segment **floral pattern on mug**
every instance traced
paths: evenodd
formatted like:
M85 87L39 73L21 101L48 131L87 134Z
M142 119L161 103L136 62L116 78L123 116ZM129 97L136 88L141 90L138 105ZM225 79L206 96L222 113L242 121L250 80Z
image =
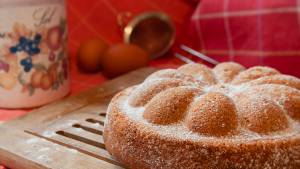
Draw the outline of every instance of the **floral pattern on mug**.
M66 53L67 37L65 20L61 19L61 23L57 25L49 27L39 27L34 30L30 29L23 24L19 23L15 23L11 32L7 33L10 40L0 48L0 88L7 90L13 90L19 83L22 87L22 92L26 92L31 96L34 94L35 90L40 89L45 91L52 90L57 90L64 82L68 77L68 61L65 57Z

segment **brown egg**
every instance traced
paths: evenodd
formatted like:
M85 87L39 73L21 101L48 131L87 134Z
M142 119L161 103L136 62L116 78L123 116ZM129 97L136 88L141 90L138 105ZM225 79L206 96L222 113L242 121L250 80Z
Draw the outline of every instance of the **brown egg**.
M135 45L131 44L118 44L114 46L113 46L107 50L107 51L103 58L103 69L105 74L109 77L114 77L125 73L147 65L149 61L149 54L143 49Z
M96 72L100 70L102 66L102 59L104 54L108 47L108 46L103 40L95 38L92 38L82 43L78 51L77 56L77 62L80 69L86 72Z

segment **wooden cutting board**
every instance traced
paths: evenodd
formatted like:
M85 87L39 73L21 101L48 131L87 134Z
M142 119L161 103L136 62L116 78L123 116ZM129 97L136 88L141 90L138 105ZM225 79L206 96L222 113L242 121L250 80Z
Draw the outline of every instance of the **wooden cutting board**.
M109 102L112 97L121 90L128 87L141 82L150 74L156 70L153 68L143 68L107 82L100 86L89 90L78 95L63 99L38 109L29 114L12 121L5 123L0 126L0 163L14 169L44 169L48 168L59 169L105 169L122 168L122 164L117 161L106 151L102 135L106 109Z

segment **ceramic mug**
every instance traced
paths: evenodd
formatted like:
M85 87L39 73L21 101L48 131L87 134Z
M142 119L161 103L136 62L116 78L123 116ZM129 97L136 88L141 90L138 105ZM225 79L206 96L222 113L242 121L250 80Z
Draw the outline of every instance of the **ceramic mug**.
M67 34L66 23L65 4L64 0L1 0L0 3L0 107L5 108L25 108L39 106L51 102L68 94L69 90L69 75L67 51Z

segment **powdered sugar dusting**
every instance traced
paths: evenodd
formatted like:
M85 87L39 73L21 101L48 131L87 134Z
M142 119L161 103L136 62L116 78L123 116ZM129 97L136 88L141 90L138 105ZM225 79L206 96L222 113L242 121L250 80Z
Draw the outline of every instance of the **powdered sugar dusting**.
M243 67L236 64L234 70L230 64L224 62L222 67L212 73L210 68L193 64L186 65L176 70L167 70L154 73L140 86L129 88L117 95L108 108L105 124L105 134L106 145L109 151L130 167L142 166L154 168L183 168L187 166L191 168L217 168L221 167L228 168L293 168L300 165L299 155L300 121L297 115L300 102L300 92L298 88L300 83L296 81L289 83L290 78L273 79L280 73L273 69L257 67L247 71ZM159 80L167 81L176 80L181 82L179 86L175 86L171 90L169 86L159 91L161 85L154 86L152 82ZM153 94L149 100L143 104L137 105L131 104L130 99L133 96L144 98L149 94ZM185 97L179 102L176 98L180 98L181 89L187 90L193 88L197 94ZM151 119L172 120L173 117L181 117L167 123L161 123ZM137 88L149 88L155 92L141 92ZM271 79L257 80L266 76L275 76ZM225 131L224 134L218 134L219 131ZM128 158L137 160L128 162ZM196 79L202 75L203 79ZM124 124L129 126L124 129ZM220 76L215 75L220 72Z
M191 131L181 122L169 125L156 125L148 122L144 119L143 114L143 113L145 109L144 107L134 107L129 105L127 99L121 99L123 100L120 104L120 106L122 110L122 112L125 112L128 117L132 120L138 123L141 123L146 126L149 127L158 133L163 136L169 137L174 139L191 140L197 141L198 140L211 140L219 138L217 137L207 136L196 133ZM300 123L295 121L290 118L291 125L288 130L277 132L275 132L270 135L262 135L248 130L243 128L239 128L239 132L240 131L238 135L222 137L219 139L232 139L244 141L246 139L252 140L263 139L261 138L268 139L279 139L285 137L293 136L297 134L299 134L300 128Z
M78 120L68 119L70 120L66 120L66 123L63 123L59 125L51 125L55 127L48 130L45 131L41 134L45 137L52 137L56 135L56 131L61 129L64 128L69 127L78 122ZM77 129L80 130L82 129Z
M70 156L72 154L73 157L67 156L63 158L66 158L68 161L68 158L74 158L79 152L78 150L70 148L67 148L58 144L49 144L49 141L43 138L35 137L36 138L32 138L24 140L26 145L26 146L23 147L24 151L25 152L27 157L36 161L44 163L50 163L55 162L57 157L55 154L63 154L66 152L68 152ZM66 168L68 168L67 165Z
M207 93L212 92L220 92L230 97L232 97L239 93L241 93L249 89L251 86L248 84L247 83L239 85L235 85L226 83L219 83L221 84L210 86L205 86L203 89L203 91Z
M265 83L258 84L252 83L253 79L246 83L235 84L230 82L224 83L226 82L221 81L216 84L207 85L203 78L199 79L200 75L192 77L175 69L165 69L157 72L151 75L139 86L138 85L133 93L141 93L141 91L154 86L154 84L158 84L162 81L171 81L176 79L179 86L193 87L201 89L199 95L196 95L193 102L200 100L204 93L218 92L223 94L232 99L234 103L241 97L261 97L273 100L285 111L285 104L288 96L285 94L286 90L288 94L291 90L297 90L286 86L284 84L288 84L285 80L283 86L279 84L263 84ZM121 107L130 119L143 124L154 130L160 134L169 137L180 139L188 139L192 140L207 139L215 139L215 137L207 136L192 132L181 122L175 124L165 125L156 125L148 122L143 116L145 109L144 105L134 105L130 104L130 99L125 98L121 104ZM287 117L289 126L286 130L272 132L271 134L265 135L259 134L248 130L242 127L239 122L238 129L238 134L231 136L226 136L229 139L255 139L266 138L264 139L276 138L292 136L300 133L300 122L290 117L285 113ZM260 71L251 71L251 78L255 77L257 72L258 75L264 74L269 75L269 71L278 73L275 70L267 68L261 69L259 67L252 70L258 69ZM295 78L291 78L286 76L284 80L291 79L295 81ZM275 98L271 93L277 93ZM168 90L168 87L162 90ZM207 67L205 71L209 71ZM246 71L242 71L244 75ZM277 74L276 76L283 78ZM156 91L156 88L151 89ZM259 105L261 103L254 103ZM225 136L221 138L224 139Z
M128 117L136 122L142 123L150 127L159 133L165 136L169 137L176 138L177 136L182 139L188 139L186 138L193 139L197 139L202 138L198 135L194 133L193 133L186 128L180 123L168 125L155 125L146 121L143 117L143 113L145 109L144 107L133 107L128 104L126 100L125 99L124 103L119 104L122 106L124 113L125 111Z

